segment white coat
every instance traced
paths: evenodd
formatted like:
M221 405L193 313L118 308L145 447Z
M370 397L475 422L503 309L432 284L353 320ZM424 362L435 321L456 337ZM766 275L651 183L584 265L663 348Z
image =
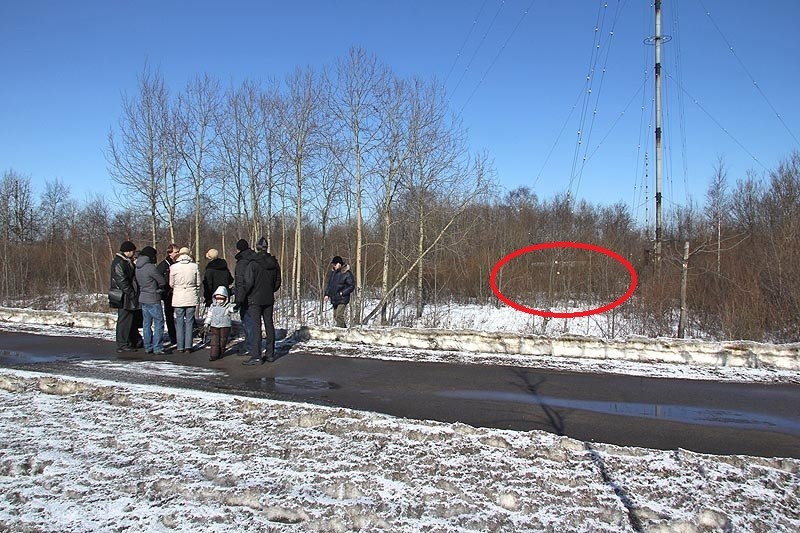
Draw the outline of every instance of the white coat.
M173 265L169 268L169 284L173 291L172 302L172 307L194 307L199 303L200 289L202 285L202 280L197 263L193 262L191 257L187 255L181 255Z

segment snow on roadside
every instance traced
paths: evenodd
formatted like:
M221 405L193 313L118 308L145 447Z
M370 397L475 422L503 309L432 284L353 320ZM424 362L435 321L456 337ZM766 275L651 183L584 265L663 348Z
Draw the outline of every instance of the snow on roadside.
M758 383L800 383L800 372L766 367L758 368L719 366L703 366L652 362L642 363L634 361L607 359L591 359L529 355L500 354L459 351L414 349L381 345L356 344L338 341L310 340L302 342L302 349L310 353L327 356L334 350L339 357L360 357L401 361L519 366L570 372L630 375L646 377ZM32 333L41 335L97 338L114 341L114 332L102 329L4 322L0 322L0 330ZM287 339L280 342L295 342Z
M577 531L705 531L709 530L796 531L800 528L800 460L718 456L587 443L538 431L521 432L401 419L374 413L178 389L44 375L39 373L2 369L0 373L0 436L0 529L78 531L96 530L313 531L379 530L404 531L535 531L551 529Z

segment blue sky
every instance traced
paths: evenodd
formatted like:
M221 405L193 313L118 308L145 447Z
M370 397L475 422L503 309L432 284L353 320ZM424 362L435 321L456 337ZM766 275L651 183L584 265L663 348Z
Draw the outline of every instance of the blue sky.
M362 46L403 76L437 77L447 88L453 110L462 114L473 150L488 150L503 188L529 186L544 199L565 191L599 204L627 203L641 220L653 190L653 48L642 41L654 33L651 4L637 0L599 2L595 0L301 1L296 2L62 1L0 2L0 171L11 169L31 178L39 191L47 180L62 179L78 200L98 191L113 197L105 156L108 132L120 118L122 94L135 95L136 77L147 62L161 71L172 91L179 91L192 76L208 73L226 82L284 76L297 66L329 66L353 45ZM673 40L664 45L664 192L666 207L685 204L690 195L701 202L716 163L722 157L732 183L751 169L762 176L800 146L800 106L796 105L800 73L800 42L795 35L800 13L799 0L664 0L662 26ZM587 82L593 52L597 58L590 86Z

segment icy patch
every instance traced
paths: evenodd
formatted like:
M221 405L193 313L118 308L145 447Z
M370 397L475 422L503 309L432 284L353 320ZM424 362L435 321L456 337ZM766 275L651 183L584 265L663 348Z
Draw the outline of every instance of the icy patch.
M123 372L127 374L157 375L163 377L205 380L210 377L221 376L226 374L219 370L202 368L176 364L164 361L119 361L93 360L91 361L81 361L74 363L74 366L86 368L96 369L101 367L105 370Z

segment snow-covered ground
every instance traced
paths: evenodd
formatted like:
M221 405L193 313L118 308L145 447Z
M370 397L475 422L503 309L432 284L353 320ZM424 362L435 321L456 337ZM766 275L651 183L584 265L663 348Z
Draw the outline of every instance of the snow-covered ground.
M0 373L0 433L3 441L0 465L0 529L12 531L353 531L797 531L800 527L800 460L713 456L679 450L665 451L582 442L537 431L517 432L411 420L349 410L164 388L48 376L4 369ZM169 373L171 365L164 364L160 371Z
M417 318L415 305L399 303L393 304L388 311L393 326L420 328L436 328L446 330L467 330L555 336L570 335L579 335L603 338L621 338L633 335L648 335L647 328L633 321L625 319L621 312L596 314L585 317L566 319L545 318L521 312L504 305L482 305L444 302L425 306L421 316ZM51 310L73 313L83 310L100 311L108 315L107 294L71 295L58 294L36 298L3 300L0 305L16 309ZM304 301L301 321L289 315L291 308L286 301L276 303L275 318L277 326L292 330L300 325L311 326L328 326L334 323L329 305L322 307L319 301ZM588 304L582 309L564 307L555 310L568 312L597 307L593 304ZM379 301L373 299L365 302L365 310L371 310ZM711 336L699 332L697 338L708 338ZM375 317L372 322L377 323L380 317Z
M352 531L800 531L800 459L702 455L682 450L665 451L583 442L538 431L520 432L395 418L379 414L318 406L0 369L0 530L23 531ZM698 367L691 365L412 349L338 342L338 353L347 356L484 364L511 364L587 372L607 372L690 379L800 383L800 372L765 368ZM113 339L111 330L1 323L0 329ZM130 372L194 372L167 362L125 363ZM333 341L310 340L303 349L324 350ZM207 379L209 370L196 369L196 379Z

